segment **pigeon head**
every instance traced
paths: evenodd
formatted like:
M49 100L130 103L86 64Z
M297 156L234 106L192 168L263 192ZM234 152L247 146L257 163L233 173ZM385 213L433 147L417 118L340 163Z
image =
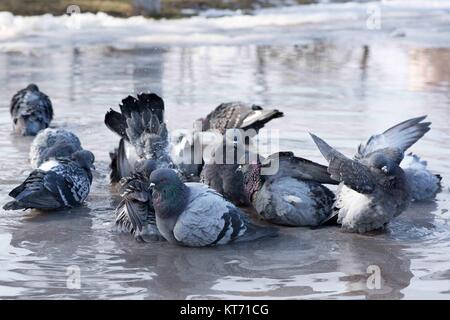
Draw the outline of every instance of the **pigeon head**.
M150 182L152 187L157 191L163 192L164 190L169 189L176 187L180 187L183 183L175 171L171 169L158 169L152 172L150 176Z
M369 157L368 161L368 165L373 168L375 168L379 170L386 175L394 175L398 167L397 163L388 157L381 153L376 153Z
M157 169L150 174L150 187L153 188L152 196L153 200L153 204L156 214L161 218L165 218L176 217L182 213L187 203L189 190L187 186L186 187L175 171L171 169Z
M94 163L95 159L95 157L93 153L87 150L82 150L74 152L71 156L71 158L75 161L83 168L89 172L90 172L91 169L95 169Z
M26 89L32 91L39 91L39 89L37 85L33 83L32 83L28 85Z

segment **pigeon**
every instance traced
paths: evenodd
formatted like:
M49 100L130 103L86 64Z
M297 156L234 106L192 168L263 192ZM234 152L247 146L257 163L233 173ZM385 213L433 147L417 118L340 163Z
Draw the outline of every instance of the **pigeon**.
M276 109L265 110L261 107L257 105L252 105L242 102L230 102L226 103L222 103L204 118L199 119L202 124L202 131L217 130L221 133L224 134L227 129L237 128L245 130L253 129L257 133L265 124L273 119L283 117L283 113Z
M93 164L95 160L94 156L90 151L84 150L74 152L70 157L55 158L50 159L42 164L38 169L33 170L23 183L11 191L8 195L16 199L4 205L3 209L8 210L28 209L55 210L80 206L89 194L92 177L91 169L94 168Z
M156 162L152 160L143 160L136 165L136 167L129 177L122 178L121 182L122 199L115 211L116 215L115 225L117 231L124 233L131 234L138 240L142 242L146 242L163 239L156 226L156 221L155 214L152 202L152 194L150 188L150 175L156 168Z
M238 169L244 174L244 192L260 217L269 222L280 225L296 227L305 226L316 227L328 221L333 214L334 193L322 184L338 184L330 176L326 167L305 159L296 156L291 152L278 152L255 164L246 164ZM278 163L278 170L272 175L264 175L262 169L271 167L275 168Z
M74 153L74 152L82 150L81 143L78 137L73 133L67 130L60 128L56 129L48 128L47 129L40 131L34 139L31 145L29 158L33 169L38 168L42 163L51 158L58 157L68 157Z
M264 227L253 224L241 210L226 200L218 193L202 183L183 183L178 174L173 169L157 169L150 174L150 184L153 189L152 198L156 216L156 222L158 229L162 235L169 243L191 247L197 247L212 246L237 242L251 241L268 237L273 237L278 234L277 229L270 227Z
M136 98L129 96L122 100L120 107L120 113L112 109L106 113L104 122L109 129L117 134L121 137L119 148L110 154L112 162L110 166L112 170L111 177L111 182L118 182L123 177L127 177L132 171L135 165L139 161L147 159L156 161L157 167L172 167L174 166L168 150L169 143L168 136L168 132L164 120L164 102L159 96L153 93L141 93Z
M359 159L376 150L391 147L396 147L404 151L410 148L413 144L427 133L430 129L431 122L422 122L427 118L425 116L409 119L390 128L381 134L373 135L367 142L360 145L354 158ZM437 193L441 191L441 176L432 174L428 169L426 161L421 160L419 156L410 154L406 156L400 165L404 171L411 188L413 201L425 201L432 200L436 197Z
M198 119L196 123L202 124L195 128L191 135L182 135L178 137L177 142L173 147L172 157L179 168L181 172L188 181L198 181L204 165L203 161L193 162L195 152L194 145L200 146L203 150L205 146L199 141L199 132L212 131L216 131L223 135L230 129L241 129L249 137L254 137L265 124L270 121L284 116L283 112L276 109L272 109L266 110L257 105L252 105L242 102L230 102L226 103L222 103L205 117Z
M406 210L411 202L411 191L404 171L400 166L405 150L422 136L418 135L404 143L387 142L391 146L379 149L372 148L369 153L361 153L360 157L351 159L334 149L321 139L313 134L311 136L325 159L329 162L328 171L333 179L341 183L337 191L335 206L338 217L338 222L346 232L365 233L383 228L394 218Z
M41 92L39 90L38 86L34 84L30 84L25 88L17 92L12 98L10 106L10 112L13 122L13 129L15 132L24 136L35 136L39 131L48 127L53 117L53 111L52 104L48 96Z
M418 202L423 201L430 201L435 199L437 194L442 191L442 187L441 183L442 179L440 175L431 173L427 168L427 162L423 160L417 155L409 153L400 164L406 175L406 177L410 186L413 200Z
M238 150L238 147L243 147L243 143L230 143L228 139L225 138L223 143L212 153L211 161L208 160L203 167L200 176L200 181L212 188L234 204L238 206L247 206L251 204L245 194L244 185L244 177L242 171L238 170L241 162L247 163L249 158L250 153L248 149ZM240 152L244 152L248 159L238 159Z

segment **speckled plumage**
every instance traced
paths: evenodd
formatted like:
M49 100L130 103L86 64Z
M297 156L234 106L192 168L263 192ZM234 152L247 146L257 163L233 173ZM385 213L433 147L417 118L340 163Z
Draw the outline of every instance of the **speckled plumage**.
M10 112L13 122L13 128L15 132L25 136L28 135L36 135L39 131L48 127L53 118L53 111L52 104L48 96L41 92L37 86L33 84L31 84L25 88L19 91L12 97L10 108Z
M116 215L115 224L117 231L125 233L132 234L138 240L144 241L155 240L161 240L162 238L156 226L156 222L154 210L152 202L149 177L151 173L156 167L156 162L149 160L144 160L136 165L134 172L128 177L123 178L120 182L121 186L121 193L122 199L115 211Z
M82 150L81 142L77 136L70 131L60 128L56 129L48 128L47 129L40 131L31 144L29 156L32 168L38 168L42 163L48 159L56 157L68 157L76 151Z
M94 157L92 153L88 151L83 150L75 153L69 158L56 158L50 159L42 164L38 169L33 170L25 181L8 194L16 200L8 203L4 206L4 210L12 210L33 208L44 210L53 210L80 206L85 200L89 193L92 180L92 175L90 169L93 165Z
M164 102L160 97L153 93L141 93L136 98L129 96L122 100L120 107L121 113L111 110L106 113L104 122L109 129L119 135L122 139L123 147L120 146L115 152L111 154L111 170L112 168L111 180L115 182L119 181L123 176L123 169L127 166L130 173L136 162L147 159L156 161L158 167L174 167L173 163L169 154L168 145L169 145L167 128L164 122ZM128 159L126 151L132 148L135 154L135 159Z
M270 110L265 110L261 107L256 105L252 105L242 102L229 102L221 104L209 114L205 118L201 119L203 124L202 131L213 130L217 130L224 134L227 129L237 128L245 130L250 129L254 129L256 132L264 126L268 122L276 118L282 117L283 113L276 109Z

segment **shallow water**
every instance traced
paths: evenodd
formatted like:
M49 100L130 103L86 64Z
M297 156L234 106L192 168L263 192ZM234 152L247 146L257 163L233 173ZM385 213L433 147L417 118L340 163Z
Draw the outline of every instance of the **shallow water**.
M97 168L91 193L85 206L79 209L49 214L34 212L0 212L0 298L131 298L135 299L262 298L319 298L334 299L427 298L448 299L450 292L450 195L449 191L450 165L450 30L446 24L450 12L446 6L429 11L418 5L405 11L386 9L382 30L372 31L360 27L360 20L336 22L325 8L317 11L326 16L319 23L295 24L269 23L256 31L249 30L229 30L226 18L207 19L205 28L196 20L154 22L157 41L135 41L131 46L115 45L120 35L104 26L100 32L94 23L76 32L77 40L62 41L63 34L32 25L17 33L14 28L1 30L9 36L0 41L0 184L0 204L8 201L7 193L29 174L28 151L31 139L12 136L8 108L11 95L29 82L36 82L52 99L56 115L53 126L66 128L78 134L84 147L93 151L97 159ZM117 195L108 182L108 153L119 141L103 124L104 113L127 95L141 90L152 90L165 98L169 129L190 128L192 122L223 101L241 100L281 109L286 118L276 120L267 127L280 130L280 149L294 151L297 155L325 163L306 132L315 132L350 156L358 143L396 123L410 117L428 114L434 128L412 150L428 160L431 168L443 176L444 188L434 202L413 205L389 226L386 232L369 236L342 233L335 227L312 230L305 228L284 228L279 238L261 242L202 249L177 248L166 243L141 244L126 236L110 232ZM199 37L178 47L172 41L174 34L184 34L178 24L196 26ZM369 265L379 267L381 274L381 289L370 289L367 285ZM74 265L81 271L81 289L69 289L67 283ZM122 34L133 34L136 23L121 21ZM171 30L166 44L161 46L166 28ZM358 6L355 15L364 12L365 7ZM300 10L298 17L312 18ZM202 30L208 34L208 40L201 38ZM277 16L291 14L284 9ZM395 36L396 29L406 36Z

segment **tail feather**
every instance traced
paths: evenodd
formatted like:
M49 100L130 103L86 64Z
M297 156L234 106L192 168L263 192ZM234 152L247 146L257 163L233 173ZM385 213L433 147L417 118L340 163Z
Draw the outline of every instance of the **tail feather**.
M279 118L284 116L284 113L276 109L270 110L265 110L258 106L252 106L253 111L245 118L240 128L245 130L252 129L258 131L265 126L265 124L274 119Z
M153 93L142 93L137 96L137 98L130 96L122 100L120 107L121 112L120 113L112 109L106 113L104 122L109 129L128 141L130 141L126 131L129 125L140 126L141 129L144 128L150 119L151 114L155 115L162 123L164 120L164 102L159 96ZM133 119L130 124L129 118Z
M274 154L273 154L263 161L263 165L267 164L273 160L279 161L279 169L277 175L282 176L287 176L296 178L304 180L313 181L320 183L329 184L339 184L336 180L332 179L328 171L328 167L319 164L303 158L297 157L291 152L279 152Z
M125 144L125 140L121 139L119 143L119 147L112 152L110 154L111 161L110 166L111 171L110 175L110 179L112 183L116 183L120 181L124 177L126 177L130 175L132 171L132 167L128 160L126 155Z
M111 110L107 112L105 116L104 122L109 129L120 136L120 137L125 139L129 142L129 139L126 133L127 124L126 123L126 118L121 114L117 112L112 109L109 109Z
M18 201L13 200L5 204L3 207L4 210L14 210L27 209L27 207L22 203Z
M272 238L277 237L279 234L279 229L275 227L269 226L262 226L256 225L252 223L247 224L247 229L244 235L238 238L237 238L235 242L245 242L259 240L259 239Z

